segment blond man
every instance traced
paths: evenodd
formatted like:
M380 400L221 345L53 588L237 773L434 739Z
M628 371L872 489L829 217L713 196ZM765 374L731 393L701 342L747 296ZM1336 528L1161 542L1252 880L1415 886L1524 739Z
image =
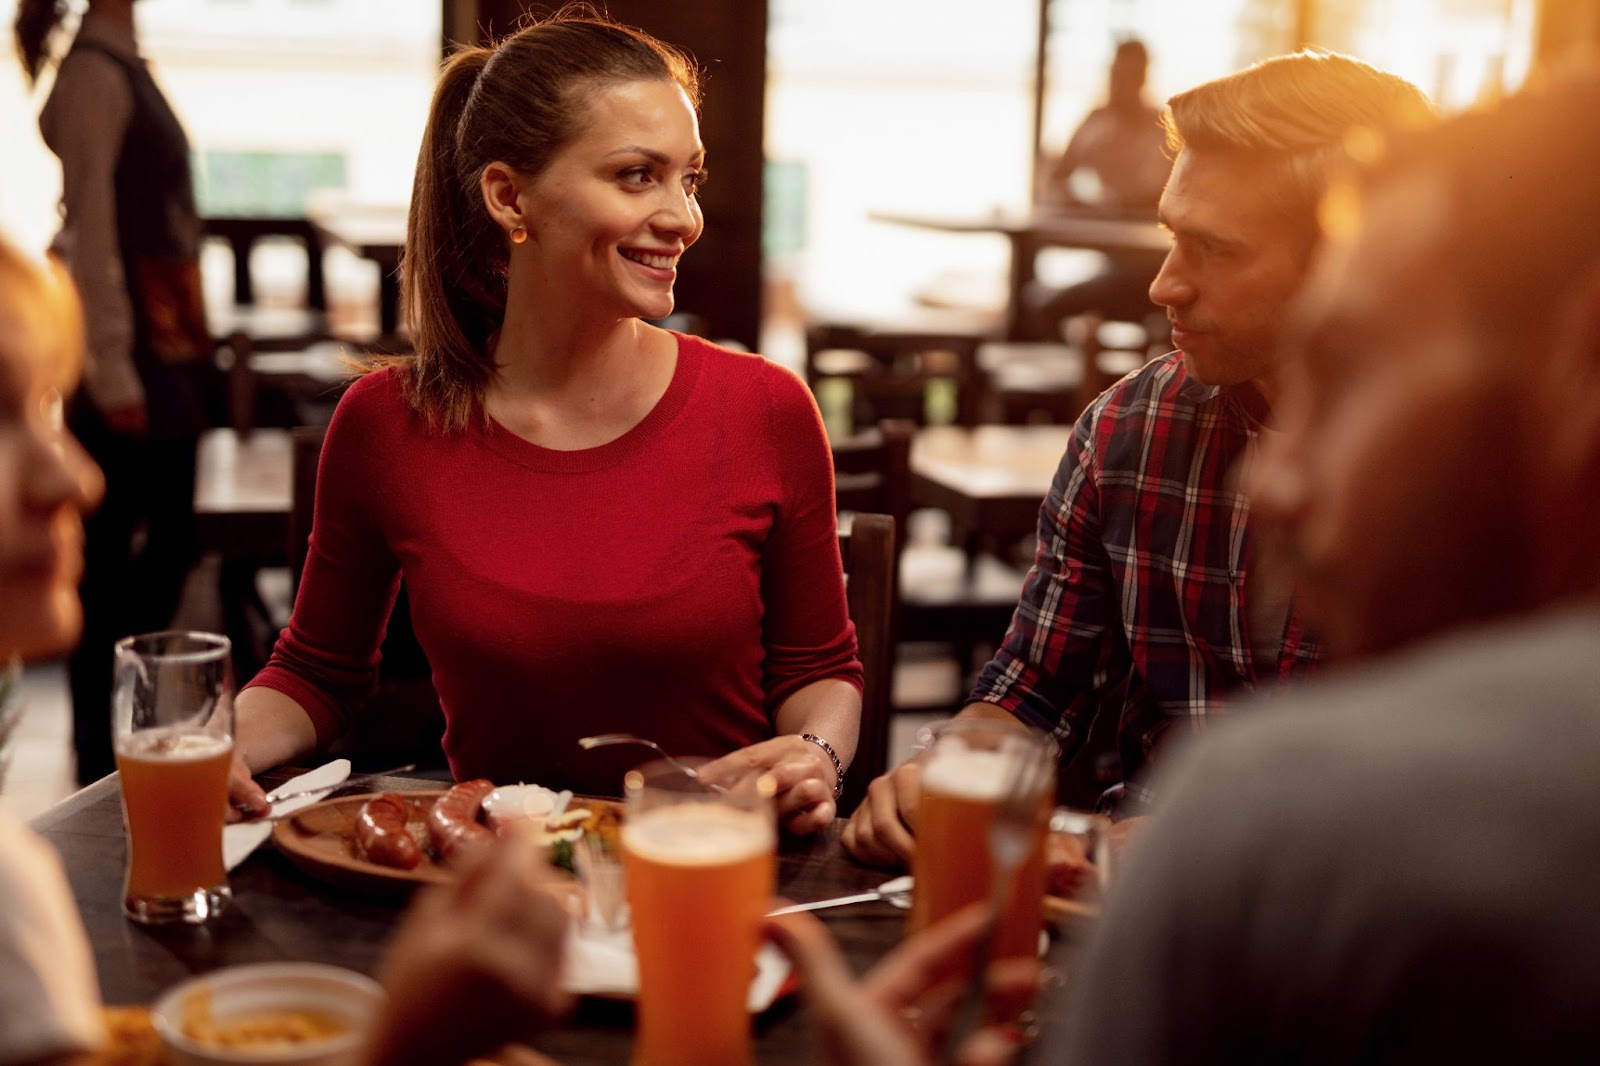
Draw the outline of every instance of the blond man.
M1142 775L1169 732L1200 730L1233 692L1275 688L1310 671L1319 655L1287 590L1260 578L1247 502L1234 486L1234 470L1253 455L1278 395L1276 339L1289 302L1304 276L1316 239L1315 207L1350 130L1426 121L1433 111L1415 86L1347 56L1303 53L1275 58L1178 95L1168 103L1167 124L1176 159L1158 211L1174 242L1149 294L1167 310L1177 350L1121 380L1084 411L1040 513L1038 552L1004 642L982 674L961 715L1021 723L1052 731L1069 760L1098 718L1115 722L1124 783L1107 801L1121 815L1137 814L1151 798ZM919 786L916 766L908 763L876 781L845 832L845 844L859 860L885 865L904 863L912 853Z

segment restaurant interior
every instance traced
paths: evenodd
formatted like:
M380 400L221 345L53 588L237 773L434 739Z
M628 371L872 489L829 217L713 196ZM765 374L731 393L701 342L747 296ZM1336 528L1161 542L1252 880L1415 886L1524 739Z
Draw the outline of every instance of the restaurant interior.
M840 530L872 514L843 546L865 675L864 731L844 796L859 803L870 780L908 755L921 728L955 714L1008 628L1037 545L1039 509L1081 413L1106 388L1174 347L1166 315L1145 293L1171 243L1150 202L1119 204L1091 166L1060 176L1055 166L1084 117L1103 103L1121 43L1143 42L1146 104L1276 55L1312 48L1349 54L1415 82L1444 115L1497 102L1573 51L1600 45L1600 5L1583 0L878 0L606 0L606 13L687 49L706 74L699 126L714 176L701 194L706 230L677 271L675 310L659 324L785 365L810 387L833 450ZM415 350L400 283L412 173L439 64L459 42L487 42L556 4L485 0L144 0L135 7L143 50L188 134L205 239L199 267L227 417L200 434L194 504L203 555L187 579L175 625L228 635L240 680L262 668L288 618L305 555L318 448L356 361ZM337 747L360 775L400 765L437 769L441 716L402 596L386 640L378 704ZM49 83L34 88L0 64L0 229L28 249L44 250L59 227L60 168L36 128ZM49 660L28 664L4 801L25 819L76 801L65 666ZM1122 776L1110 723L1064 768L1057 799L1083 811ZM110 981L138 994L207 965L207 945L188 943L135 956ZM612 1054L621 1008L606 1002L546 1046L557 1058ZM371 970L392 913L363 905L348 910L356 969ZM800 1020L781 1016L766 1033L762 1061L789 1061ZM881 935L868 922L841 926L852 963L869 962ZM303 931L252 929L250 955L303 946ZM876 875L828 872L829 891L875 891ZM86 917L98 942L120 927L115 913ZM824 875L787 858L790 887ZM10 25L16 0L0 0L0 21Z
M1117 41L1137 37L1148 46L1147 101L1300 46L1347 52L1411 78L1446 112L1495 99L1594 31L1588 4L1555 0L1006 0L977 11L960 1L707 0L681 5L617 2L608 11L690 49L709 72L701 127L717 176L702 193L707 232L680 270L673 326L760 353L806 376L832 438L848 451L881 436L884 419L912 424L908 467L887 497L898 523L890 745L903 754L919 726L955 710L1007 623L1032 552L1033 513L1079 412L1102 388L1166 347L1160 310L1146 302L1027 322L1028 301L1091 277L1119 256L1152 273L1166 240L1147 215L1084 211L1068 219L1039 211L1050 168L1079 120L1104 97L1106 71ZM149 0L136 6L144 49L190 134L207 237L201 261L210 326L229 377L230 424L206 436L196 500L207 551L183 601L188 623L234 634L245 674L264 657L288 613L291 429L326 424L345 378L347 356L408 349L397 278L412 161L440 51L512 27L526 6L510 0L397 0L375 21L365 0ZM8 72L0 81L0 129L11 157L0 197L0 225L34 248L54 237L60 171L34 125L43 94ZM12 803L41 810L71 785L57 713L38 711L22 736L32 746L8 786ZM60 707L60 674L47 664L29 670L35 707ZM1085 790L1117 769L1084 758Z

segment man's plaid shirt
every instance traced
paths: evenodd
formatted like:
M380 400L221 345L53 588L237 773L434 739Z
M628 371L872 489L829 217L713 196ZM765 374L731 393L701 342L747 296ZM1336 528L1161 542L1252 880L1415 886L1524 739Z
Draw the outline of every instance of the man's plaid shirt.
M1000 705L1028 723L1053 732L1067 758L1080 747L1097 714L1115 712L1124 780L1137 790L1138 776L1165 732L1177 724L1198 731L1231 691L1281 683L1312 668L1318 653L1291 604L1277 659L1258 663L1250 647L1247 607L1250 530L1247 501L1233 488L1234 467L1254 452L1265 409L1255 389L1208 387L1188 378L1179 352L1149 363L1108 390L1081 417L1040 513L1038 551L1003 645L982 673L971 699Z

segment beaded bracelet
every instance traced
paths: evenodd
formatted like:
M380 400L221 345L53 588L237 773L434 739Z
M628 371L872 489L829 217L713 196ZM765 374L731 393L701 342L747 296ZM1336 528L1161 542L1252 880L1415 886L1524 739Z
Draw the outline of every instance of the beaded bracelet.
M826 740L814 734L805 733L799 735L801 739L818 745L828 756L832 763L836 773L836 780L833 792L833 797L836 801L842 794L845 780L845 770L838 755L832 745Z

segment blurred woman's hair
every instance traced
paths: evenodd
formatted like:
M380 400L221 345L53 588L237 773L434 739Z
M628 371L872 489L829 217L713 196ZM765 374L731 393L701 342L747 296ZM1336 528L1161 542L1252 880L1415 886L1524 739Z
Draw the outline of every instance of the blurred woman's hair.
M0 344L11 338L27 336L36 344L47 346L49 355L62 366L75 369L80 365L84 346L84 330L81 306L75 288L65 267L54 258L29 256L0 232ZM0 359L8 355L0 348Z
M43 69L47 57L46 45L50 37L64 19L70 8L69 0L19 0L13 27L17 53L24 72L30 84L36 83Z
M1266 59L1238 72L1202 84L1171 97L1164 115L1169 151L1175 156L1184 149L1257 157L1271 179L1272 196L1292 224L1303 227L1308 244L1316 233L1316 209L1331 175L1344 157L1344 141L1353 130L1405 128L1431 124L1436 118L1433 106L1419 89L1402 78L1341 54L1304 51Z
M637 29L617 24L578 4L525 26L490 47L462 47L447 60L435 90L416 168L402 268L403 299L417 354L390 362L402 367L406 400L434 426L449 429L463 428L479 405L495 370L489 343L503 321L507 296L509 236L488 214L479 185L485 166L498 160L530 178L540 174L555 155L582 132L589 101L598 88L619 82L671 81L680 87L697 110L700 102L699 72L687 55Z

